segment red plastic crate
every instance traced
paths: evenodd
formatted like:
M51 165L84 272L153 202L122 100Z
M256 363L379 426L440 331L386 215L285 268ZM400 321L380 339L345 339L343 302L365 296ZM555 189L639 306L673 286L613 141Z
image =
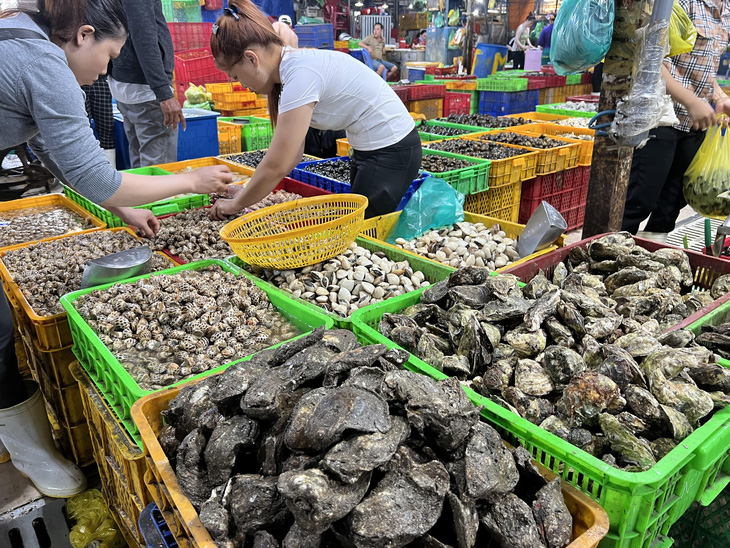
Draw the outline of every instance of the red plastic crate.
M197 85L207 83L224 82L228 81L228 76L223 72L216 69L211 51L205 48L199 48L175 53L175 74L177 82L186 84L193 83Z
M586 84L591 84L592 82L592 73L583 73L581 76L581 84L585 85Z
M410 94L410 100L435 99L444 98L446 91L445 85L423 85L415 85L411 87Z
M212 23L176 23L172 22L167 24L171 34L175 52L205 48L209 48L212 31Z
M409 101L411 97L411 91L410 91L413 86L393 86L391 89L395 92L398 97L404 102Z
M470 114L471 102L471 93L467 93L447 92L445 95L443 111L443 116L448 116L451 114Z
M425 74L437 76L451 75L456 74L458 70L458 66L451 66L447 67L425 67Z
M466 81L471 80L476 80L478 76L474 75L462 75L458 76L452 75L435 75L433 80L462 80Z
M581 167L573 169L542 176L523 182L523 186L520 206L519 223L524 224L543 200L557 209L566 219L570 229L571 225L568 218L572 213L572 209L581 208L585 209L590 173L590 167Z
M215 11L219 10L223 8L223 0L205 0L204 4L203 9L211 11Z
M597 95L579 95L577 96L570 96L566 97L566 101L582 102L593 103L598 103L600 97Z
M551 77L549 76L526 76L528 83L527 90L541 89L550 87Z

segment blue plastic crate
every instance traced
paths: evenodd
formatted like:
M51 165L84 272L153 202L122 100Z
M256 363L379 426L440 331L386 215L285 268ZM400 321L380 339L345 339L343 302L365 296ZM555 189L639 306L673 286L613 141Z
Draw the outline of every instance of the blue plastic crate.
M513 114L533 110L536 103L531 102L538 99L539 93L535 95L536 90L512 92L502 92L484 91L480 92L479 114L487 114L495 116Z
M414 82L422 80L425 78L425 69L410 68L409 66L408 71L408 79L410 82Z
M178 142L177 161L193 159L204 157L217 156L219 152L217 121L219 113L202 109L187 108L183 110L186 120L187 128L184 132L180 126L178 130ZM116 110L114 116L114 135L116 143L116 151L117 169L123 170L131 167L129 155L129 146L123 125L123 116Z
M319 37L312 39L299 39L299 47L302 48L328 49L333 50L334 46L333 40Z
M143 538L147 547L162 548L176 548L179 546L174 537L161 512L155 503L151 503L140 512L138 523L139 531Z
M331 23L321 23L319 24L305 24L297 25L294 29L295 32L300 39L300 41L303 36L316 34L320 35L324 35L328 34L331 38L333 35L333 27Z

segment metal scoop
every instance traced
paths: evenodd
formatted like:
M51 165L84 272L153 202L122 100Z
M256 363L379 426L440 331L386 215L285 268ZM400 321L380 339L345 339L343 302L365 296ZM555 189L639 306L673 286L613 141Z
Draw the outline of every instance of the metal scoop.
M81 284L82 289L119 281L132 277L150 273L150 261L152 254L150 247L144 246L108 255L88 262L83 272Z
M525 257L550 245L566 231L567 225L566 221L554 207L545 201L543 201L532 214L519 238L517 250L520 257Z

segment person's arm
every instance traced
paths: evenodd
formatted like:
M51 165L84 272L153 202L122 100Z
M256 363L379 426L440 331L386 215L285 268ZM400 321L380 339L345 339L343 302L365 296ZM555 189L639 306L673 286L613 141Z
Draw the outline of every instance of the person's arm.
M716 78L712 77L713 87L713 101L715 105L715 111L718 115L723 114L730 117L730 99L721 88L717 82ZM727 126L727 119L722 122Z
M523 26L522 24L518 26L514 39L514 44L518 51L524 51L525 48L523 46L520 39L524 31L524 24Z
M270 145L266 154L249 181L242 190L238 191L233 198L218 200L210 211L211 217L224 221L228 216L237 214L243 209L260 201L270 194L283 178L287 176L301 161L304 148L304 142L310 124L315 103L310 103L293 109L279 115L276 128Z
M365 38L359 42L359 46L364 49L366 49L371 55L373 52L370 41L372 35L370 35Z
M671 74L665 64L662 64L662 75L665 80L667 92L672 98L672 99L686 108L692 122L692 129L698 130L705 130L716 122L716 115L714 109L706 102L699 98L691 91L683 87Z
M133 47L146 81L154 93L161 106L166 126L172 126L180 122L184 131L186 128L186 123L181 106L174 96L171 85L165 70L161 51L158 43L157 24L153 3L148 0L123 0L122 4L128 19L129 39Z

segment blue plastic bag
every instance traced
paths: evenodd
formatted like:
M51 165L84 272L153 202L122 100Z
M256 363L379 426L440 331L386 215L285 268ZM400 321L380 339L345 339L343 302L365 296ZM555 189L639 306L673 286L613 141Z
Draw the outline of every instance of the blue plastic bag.
M614 0L565 0L561 5L557 15L553 30L550 53L550 59L555 68L557 74L562 75L585 71L603 60L611 45L614 19Z
M433 177L427 177L419 188L413 195L401 213L397 224L386 239L387 243L393 244L398 237L409 240L419 236L428 230L453 224L464 220L464 212L463 208L465 197L443 180Z

